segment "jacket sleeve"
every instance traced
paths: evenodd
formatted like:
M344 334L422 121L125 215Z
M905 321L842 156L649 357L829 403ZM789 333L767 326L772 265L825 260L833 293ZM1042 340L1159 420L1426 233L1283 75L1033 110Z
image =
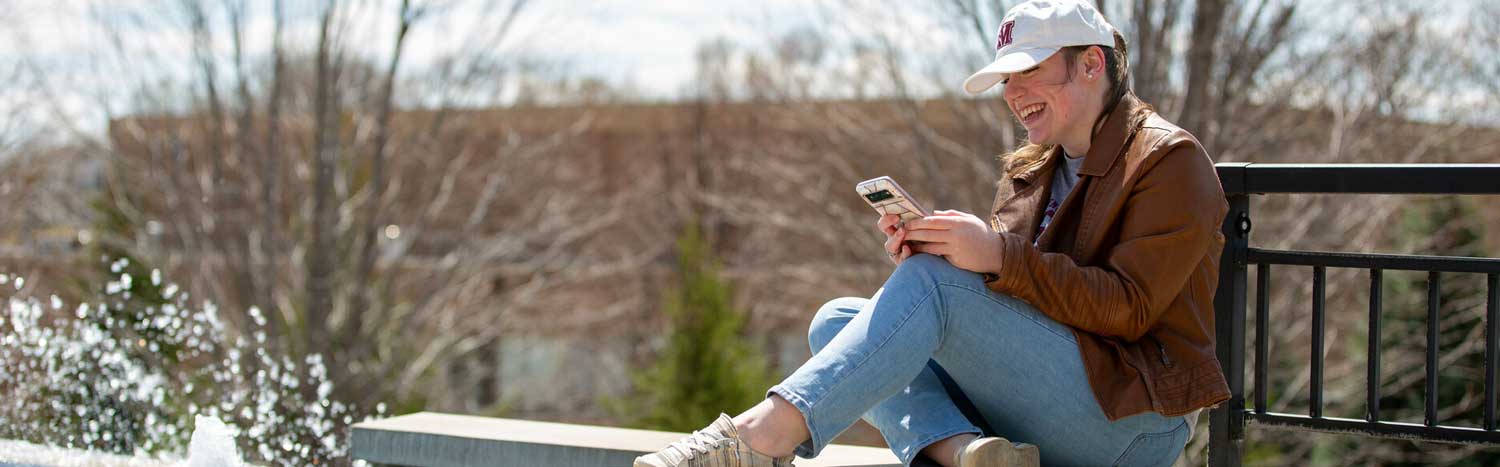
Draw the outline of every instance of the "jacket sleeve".
M1202 263L1204 257L1220 239L1220 224L1228 207L1211 161L1192 139L1184 135L1170 135L1148 156L1119 213L1119 242L1113 246L1104 262L1096 266L1080 266L1065 254L1040 252L1027 238L1011 233L1001 233L1001 270L988 287L1030 303L1055 320L1087 332L1135 341L1148 332L1171 302L1178 296L1191 275Z

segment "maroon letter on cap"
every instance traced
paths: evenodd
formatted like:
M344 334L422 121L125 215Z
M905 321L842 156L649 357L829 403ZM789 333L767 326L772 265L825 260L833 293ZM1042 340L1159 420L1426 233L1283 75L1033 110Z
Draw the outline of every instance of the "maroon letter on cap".
M1014 21L1007 21L1001 25L999 32L997 46L996 45L997 51L1012 42L1012 32L1014 24Z

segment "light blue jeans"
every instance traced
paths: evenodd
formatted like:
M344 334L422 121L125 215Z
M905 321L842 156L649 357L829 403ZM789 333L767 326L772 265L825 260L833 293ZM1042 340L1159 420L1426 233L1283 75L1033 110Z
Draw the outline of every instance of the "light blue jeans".
M964 393L997 436L1037 445L1044 465L1135 466L1170 465L1182 451L1190 431L1183 417L1166 417L1148 412L1109 422L1090 389L1072 329L1054 321L1023 301L988 290L980 275L954 267L940 257L920 253L903 262L873 298L839 298L824 305L814 318L809 333L813 357L769 392L783 397L803 413L812 439L797 448L798 456L813 458L836 436L861 417L879 430L895 454L908 466L927 445L960 433L982 433L978 426L962 413L929 363L938 365Z

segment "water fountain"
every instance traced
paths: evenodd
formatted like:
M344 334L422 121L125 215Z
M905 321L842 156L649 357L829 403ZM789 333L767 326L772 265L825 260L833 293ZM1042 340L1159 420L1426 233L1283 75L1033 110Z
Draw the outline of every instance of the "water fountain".
M251 325L243 329L226 328L215 305L190 306L189 296L152 269L148 277L131 276L126 258L110 263L111 278L96 302L70 306L54 295L45 299L24 295L25 278L0 274L0 292L10 296L0 303L0 419L0 465L36 465L52 457L74 457L86 453L106 464L137 465L200 465L189 458L223 454L227 448L236 448L249 463L277 465L347 465L347 427L372 413L330 399L333 388L320 354L293 360L268 346L263 313L255 308L248 309ZM145 303L134 295L139 281L147 281L156 298ZM383 403L372 412L384 414Z

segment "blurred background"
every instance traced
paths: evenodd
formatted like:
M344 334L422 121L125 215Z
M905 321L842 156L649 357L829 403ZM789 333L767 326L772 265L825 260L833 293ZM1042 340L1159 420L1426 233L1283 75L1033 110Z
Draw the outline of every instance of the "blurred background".
M0 14L0 294L13 297L0 351L0 392L18 402L0 407L0 438L128 453L181 450L189 414L210 413L250 430L240 444L255 462L342 461L350 421L421 410L689 431L760 400L765 388L808 358L805 325L824 300L872 294L890 271L872 213L851 191L860 179L893 175L927 207L985 213L991 205L1000 155L1025 139L996 92L966 97L958 84L993 57L993 33L1010 2L994 0L773 0L760 2L567 0L6 0ZM1098 0L1101 10L1128 37L1134 91L1163 114L1196 134L1217 162L1358 163L1500 163L1500 3L1483 0L1409 4L1398 0ZM1254 199L1253 247L1500 257L1500 201L1497 197L1285 196ZM1494 464L1500 453L1471 447L1249 430L1247 464ZM1455 274L1443 283L1441 418L1454 424L1478 427L1483 397L1483 276ZM1390 420L1421 422L1425 275L1386 274L1382 413ZM1362 418L1367 280L1357 269L1329 271L1328 415ZM1309 271L1287 271L1272 293L1272 411L1307 410ZM1179 465L1204 464L1206 416ZM845 440L879 444L878 434L857 426ZM77 378L113 374L84 390Z

